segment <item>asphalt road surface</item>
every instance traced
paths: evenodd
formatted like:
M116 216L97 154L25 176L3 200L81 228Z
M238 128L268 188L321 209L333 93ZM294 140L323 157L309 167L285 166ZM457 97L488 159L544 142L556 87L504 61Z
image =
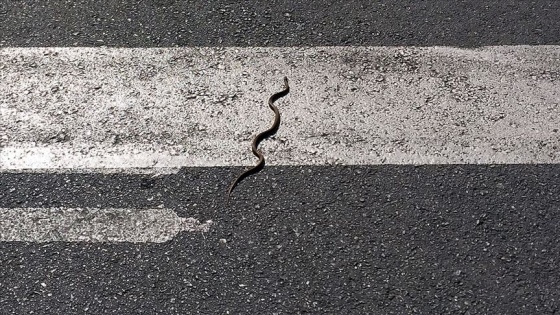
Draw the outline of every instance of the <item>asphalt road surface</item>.
M330 2L231 2L121 1L110 4L93 1L13 1L0 4L0 82L0 267L0 314L17 314L556 314L560 312L559 239L560 221L559 110L558 45L560 41L560 4L556 1L424 2L396 1L367 4L358 1ZM302 141L295 116L305 123L323 94L295 90L283 104L299 102L307 116L285 106L285 134L264 142L265 154L272 161L263 171L241 182L228 205L223 202L230 181L253 161L249 155L240 163L239 154L247 155L252 131L237 134L234 141L207 126L173 128L164 124L178 116L196 123L215 116L203 110L217 103L204 91L185 91L181 99L173 97L175 74L165 69L135 80L131 74L108 88L49 70L55 60L84 56L99 61L110 55L113 61L97 64L90 69L111 68L123 58L107 50L44 53L34 47L96 47L100 46L127 48L223 46L254 47L346 46L351 53L354 46L401 46L407 52L414 46L460 46L451 56L435 60L435 69L422 69L426 57L391 51L392 62L380 57L375 74L386 74L380 92L361 81L369 73L360 73L324 92L341 98L332 108L333 118L347 132L326 139L321 151L297 151L316 140ZM251 113L237 99L262 102L279 84L263 82L267 65L299 75L330 69L277 64L256 49L236 72L246 71L247 88L238 88L228 101L234 117ZM162 241L154 235L102 238L114 231L103 222L114 220L130 225L158 223L107 212L103 209L127 209L128 213L169 209L177 215L169 218L174 234ZM49 209L96 209L72 214L71 224L96 223L97 231L59 231ZM414 115L414 85L432 83L442 88ZM20 226L49 226L54 234L47 236L13 239ZM391 129L367 115L367 96L372 97L371 107L387 120L402 118L403 127ZM168 172L142 164L149 149L151 159L192 156L192 160L169 160L163 167L179 168ZM440 121L471 117L480 124L457 125L458 129L429 129ZM158 88L157 81L169 83L171 93L136 94L135 87ZM187 79L202 85L214 83L214 72L201 72ZM330 162L320 156L343 151L365 155L363 159L342 156ZM517 62L511 73L490 70L509 58ZM546 52L548 62L524 59L526 51ZM463 138L447 151L442 133ZM333 65L354 64L360 55L338 57ZM115 168L102 155L107 146L114 146ZM244 128L252 124L233 120L216 126ZM512 45L510 52L474 47ZM446 59L454 70L442 76L440 69ZM177 106L187 99L192 101L192 113ZM4 218L9 210L28 225ZM510 138L491 137L501 131L518 133ZM225 73L233 62L225 60L216 69ZM142 111L157 120L142 125ZM488 96L494 93L513 98L507 102ZM26 54L45 56L35 65ZM433 153L419 144L440 144ZM99 91L99 99L78 91ZM191 218L193 229L178 226ZM11 58L19 46L23 58ZM429 125L420 122L440 114ZM94 116L82 109L99 108ZM483 146L485 151L461 149ZM158 101L170 103L158 110ZM139 108L154 100L154 107ZM486 61L489 70L480 76ZM386 101L376 93L388 93ZM308 135L314 140L327 135Z

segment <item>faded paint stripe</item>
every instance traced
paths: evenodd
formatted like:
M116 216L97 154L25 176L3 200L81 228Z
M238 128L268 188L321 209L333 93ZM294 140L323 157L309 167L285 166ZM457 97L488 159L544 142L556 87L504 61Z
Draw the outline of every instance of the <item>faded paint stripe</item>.
M32 242L51 242L55 241L72 242L123 242L144 243L149 242L160 243L168 241L181 232L208 232L212 221L201 223L193 218L180 218L171 209L112 209L76 208L18 208L12 209L0 208L0 242L11 242L15 241Z

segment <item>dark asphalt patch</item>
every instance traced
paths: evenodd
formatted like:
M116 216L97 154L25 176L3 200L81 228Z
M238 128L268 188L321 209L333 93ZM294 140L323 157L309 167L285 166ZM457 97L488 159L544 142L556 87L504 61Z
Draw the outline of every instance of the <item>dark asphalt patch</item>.
M280 313L352 314L379 313L498 313L551 314L559 310L559 277L560 165L498 165L394 166L313 167L270 167L242 182L235 191L229 209L222 206L227 186L241 168L190 168L173 175L65 174L0 173L0 208L38 207L126 207L149 208L161 205L175 210L181 216L192 216L216 223L208 234L185 233L165 244L48 243L44 244L0 243L0 313L140 313L182 314L245 313L265 314Z
M95 47L99 46L122 47L229 46L251 47L310 46L448 46L473 47L493 45L558 45L560 41L560 2L555 0L523 1L463 1L459 0L429 1L398 0L388 1L362 1L358 0L330 1L325 0L291 1L269 0L265 1L205 0L176 1L172 0L147 1L133 0L109 1L85 0L45 0L40 2L25 0L21 1L3 1L0 5L0 47Z

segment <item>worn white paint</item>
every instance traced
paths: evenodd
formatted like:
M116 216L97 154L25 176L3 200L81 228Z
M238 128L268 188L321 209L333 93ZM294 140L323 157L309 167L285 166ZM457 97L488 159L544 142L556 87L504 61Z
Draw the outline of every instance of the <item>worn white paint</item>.
M207 232L212 224L212 220L201 223L193 218L180 218L171 209L106 209L84 208L0 208L0 242L51 242L55 241L74 242L110 242L159 243L168 241L181 232Z
M171 169L186 166L221 166L254 164L249 144L253 136L271 125L273 114L266 105L267 97L281 89L284 74L290 79L291 94L277 102L283 118L278 135L262 144L269 165L395 164L502 163L560 163L560 46L501 46L475 49L430 47L191 48L120 49L116 48L0 48L0 170L153 169Z

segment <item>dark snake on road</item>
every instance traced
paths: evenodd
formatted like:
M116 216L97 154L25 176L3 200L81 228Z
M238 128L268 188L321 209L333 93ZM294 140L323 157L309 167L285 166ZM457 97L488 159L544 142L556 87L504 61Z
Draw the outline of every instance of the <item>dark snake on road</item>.
M232 192L235 187L240 181L249 176L258 172L264 168L265 164L265 159L263 154L258 149L258 145L262 140L275 134L279 128L280 122L280 113L277 107L273 103L280 98L286 96L289 92L289 88L288 81L287 77L284 77L284 89L280 92L274 94L269 98L268 102L268 106L273 110L275 114L275 118L272 126L268 129L256 135L252 142L252 151L255 156L259 158L258 163L253 167L248 169L242 173L233 181L229 187L227 197L227 203L229 200Z

